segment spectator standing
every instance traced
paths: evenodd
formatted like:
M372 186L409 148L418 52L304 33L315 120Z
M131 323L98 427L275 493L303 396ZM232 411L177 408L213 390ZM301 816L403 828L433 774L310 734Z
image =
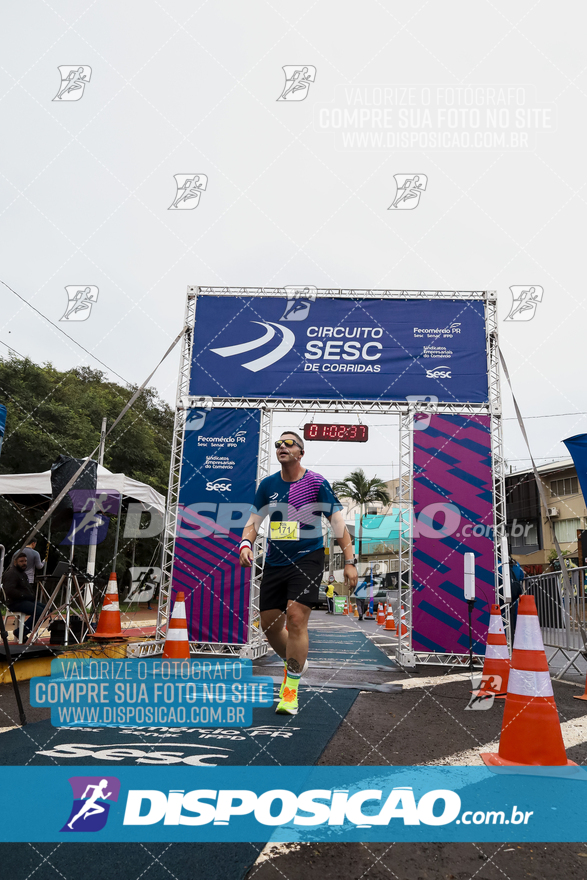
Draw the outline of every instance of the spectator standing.
M334 578L332 575L332 582L329 577L329 582L326 590L327 608L327 613L332 614L334 613Z
M25 554L27 561L26 574L29 584L34 584L35 580L35 571L43 569L44 563L36 549L37 542L34 537L21 552Z
M362 620L365 612L365 605L368 600L368 595L371 584L371 577L368 581L366 578L358 584L353 595L355 599L359 620Z
M510 609L510 616L512 631L512 640L515 633L517 620L518 600L524 591L523 584L525 577L525 573L521 565L510 556L510 573L511 591L512 595Z

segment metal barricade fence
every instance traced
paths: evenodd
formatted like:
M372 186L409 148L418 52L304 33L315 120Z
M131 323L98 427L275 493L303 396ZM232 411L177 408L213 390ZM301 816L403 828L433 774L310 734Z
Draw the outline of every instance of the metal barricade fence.
M548 648L555 648L554 652L549 652L549 663L553 665L553 661L560 653L566 662L556 677L560 678L572 665L582 675L582 671L574 664L578 657L587 650L587 609L586 602L587 566L580 568L567 569L570 585L570 596L566 595L561 571L526 577L524 584L525 592L534 596L544 644Z

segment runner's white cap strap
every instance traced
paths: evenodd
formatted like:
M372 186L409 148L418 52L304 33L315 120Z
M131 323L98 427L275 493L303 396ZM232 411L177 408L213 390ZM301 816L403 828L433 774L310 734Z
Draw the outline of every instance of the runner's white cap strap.
M509 653L508 648L506 644L494 645L488 644L486 647L485 657L488 659L502 659L509 660Z
M537 615L518 614L517 619L514 643L514 650L544 651L544 647L540 629L539 619Z
M552 684L549 671L527 671L512 669L510 670L507 693L510 693L530 697L553 697Z

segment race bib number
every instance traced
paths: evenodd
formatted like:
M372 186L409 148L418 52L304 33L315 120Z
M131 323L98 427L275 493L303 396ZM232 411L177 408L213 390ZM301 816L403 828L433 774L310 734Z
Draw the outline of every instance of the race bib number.
M280 522L270 522L270 537L271 541L284 540L296 541L299 540L299 522L295 521L284 521Z

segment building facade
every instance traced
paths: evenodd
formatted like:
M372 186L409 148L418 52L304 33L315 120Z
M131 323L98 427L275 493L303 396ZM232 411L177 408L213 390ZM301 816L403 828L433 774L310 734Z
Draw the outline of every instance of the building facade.
M528 469L507 475L505 480L507 529L512 556L530 573L540 573L549 567L555 549L554 534L564 552L577 564L582 564L582 553L578 541L577 532L587 530L587 508L578 482L577 473L571 458L562 461L541 466L537 468L547 501L547 511L542 503L533 470Z

